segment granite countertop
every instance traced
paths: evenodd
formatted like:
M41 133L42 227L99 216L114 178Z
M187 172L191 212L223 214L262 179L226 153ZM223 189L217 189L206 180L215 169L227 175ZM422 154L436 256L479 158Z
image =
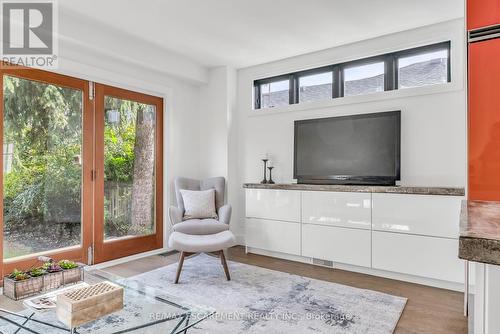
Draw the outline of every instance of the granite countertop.
M249 189L265 189L288 190L317 191L348 192L358 192L381 193L413 194L430 195L464 196L465 192L464 188L448 187L431 187L409 186L374 186L352 185L325 185L303 184L295 184L291 183L287 184L271 184L249 183L245 183L242 187Z
M500 202L478 201L467 201L463 200L460 221L459 254L459 258L472 261L485 263L489 264L500 265Z

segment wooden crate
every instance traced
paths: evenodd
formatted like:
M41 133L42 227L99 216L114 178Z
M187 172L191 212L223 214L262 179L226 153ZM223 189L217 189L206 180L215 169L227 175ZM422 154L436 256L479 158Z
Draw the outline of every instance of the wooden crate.
M44 290L49 290L56 289L62 286L64 282L63 279L63 271L58 271L60 272L56 272L48 273L42 276L44 281L43 282Z
M83 281L83 277L84 273L83 268L84 265L78 265L80 266L72 269L66 269L62 271L63 279L63 285L65 285L75 283L82 281Z
M28 279L19 281L6 277L4 277L4 281L3 294L8 297L12 299L17 300L31 296L40 293L43 289L44 285L44 281L42 276L37 277L32 277Z
M111 313L121 310L123 307L123 288L108 281L95 284L90 286L69 291L57 296L57 302L56 313L59 320L71 329L89 322L100 318Z

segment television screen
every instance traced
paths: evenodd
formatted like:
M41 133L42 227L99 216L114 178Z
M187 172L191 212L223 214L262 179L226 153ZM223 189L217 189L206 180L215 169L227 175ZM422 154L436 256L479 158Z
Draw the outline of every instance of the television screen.
M301 183L385 184L394 184L400 177L400 111L378 113L296 121L295 122L295 142L294 177Z

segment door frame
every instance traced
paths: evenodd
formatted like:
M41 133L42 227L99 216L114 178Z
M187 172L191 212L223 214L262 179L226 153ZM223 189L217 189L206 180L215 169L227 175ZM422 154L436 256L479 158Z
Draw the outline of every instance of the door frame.
M1 233L0 242L0 258L2 261L0 268L0 276L3 280L3 272L10 272L16 268L28 268L37 263L37 259L39 255L49 256L57 260L66 258L86 263L88 261L86 249L92 245L92 221L93 189L91 175L94 163L93 160L93 137L94 107L93 102L89 97L89 86L88 81L56 73L9 64L0 63L0 147L3 151L3 93L4 75L16 77L23 79L70 88L82 91L82 188L82 192L81 196L82 206L81 237L81 244L79 245L36 253L5 260L3 258L3 167L0 169L0 229ZM0 166L3 166L3 158L3 154L0 154Z
M94 190L94 264L107 261L161 248L163 247L163 98L96 83L95 88L95 172ZM156 106L155 142L155 234L143 236L132 236L104 241L104 195L104 96L108 96Z
M3 276L16 268L27 269L37 264L39 255L49 256L56 260L69 259L89 264L93 264L161 248L163 247L163 143L163 98L96 83L86 80L52 72L4 63L0 61L0 148L3 148L3 76L7 75L29 80L80 90L83 94L82 129L82 202L81 245L74 246L37 253L5 260L3 258L3 168L0 169L0 283L3 279ZM104 117L95 117L104 113L104 95L155 105L156 109L155 168L155 234L112 240L104 242L103 218L101 223L96 219L99 214L104 214L104 177L103 173L104 143ZM0 154L0 166L3 166L3 154ZM101 206L95 205L101 200ZM102 132L96 131L99 126ZM94 250L89 255L89 249Z

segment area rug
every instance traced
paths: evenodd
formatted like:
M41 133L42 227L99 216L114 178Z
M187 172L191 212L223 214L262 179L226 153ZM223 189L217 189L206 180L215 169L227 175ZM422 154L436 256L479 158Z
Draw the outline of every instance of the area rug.
M258 334L262 333L283 334L299 333L306 334L340 333L345 334L388 334L393 332L407 301L405 298L304 277L235 262L228 262L232 280L227 282L219 259L205 254L186 259L179 284L173 284L177 266L174 264L122 280L125 285L155 292L157 296L176 301L185 301L189 306L203 305L215 309L216 313L211 317L195 325L187 333L198 334L222 334ZM148 302L143 294L136 292L130 292L127 310L78 328L78 333L84 334L117 332L122 326L133 324L145 314L159 316L154 302ZM62 331L32 322L25 325L39 333L50 334L62 334ZM165 323L135 331L142 334L165 333L172 332ZM0 333L12 334L28 333L6 322L0 320ZM39 315L39 319L54 324L59 323L54 312L47 312ZM29 316L33 311L25 310L23 314ZM19 323L18 317L9 317Z
M202 322L191 333L218 333L243 334L266 333L282 334L299 333L333 333L352 334L356 333L385 334L393 332L406 304L406 298L386 294L313 279L235 262L228 262L232 280L226 281L219 258L203 254L185 260L179 284L173 284L177 263L127 279L160 289L171 295L177 296L190 302L210 306L216 309L217 313L214 317Z

